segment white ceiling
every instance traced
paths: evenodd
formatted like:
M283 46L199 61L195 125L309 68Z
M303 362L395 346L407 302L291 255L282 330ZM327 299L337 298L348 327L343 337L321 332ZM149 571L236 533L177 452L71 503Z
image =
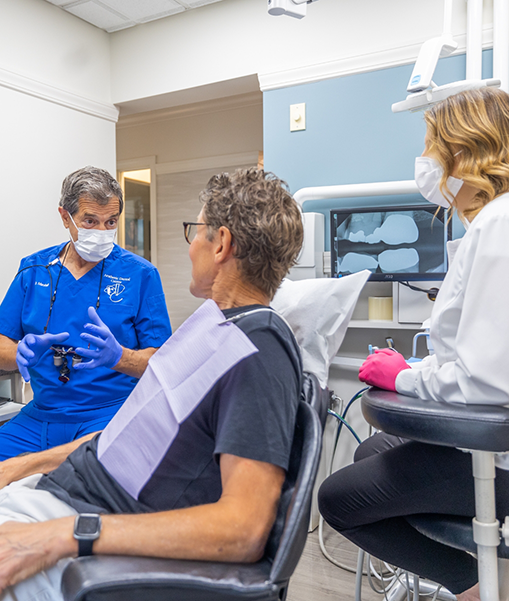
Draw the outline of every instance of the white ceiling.
M46 0L49 2L107 32L113 32L172 15L188 10L221 1L222 0Z

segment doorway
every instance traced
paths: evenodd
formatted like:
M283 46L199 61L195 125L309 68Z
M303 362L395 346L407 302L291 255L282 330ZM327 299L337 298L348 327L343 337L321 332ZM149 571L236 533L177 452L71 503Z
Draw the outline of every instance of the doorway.
M155 264L157 259L156 224L156 190L155 173L152 165L145 166L147 162L140 158L138 165L134 164L137 168L129 168L134 166L130 163L119 164L118 179L124 194L124 208L119 222L118 233L118 244L122 247Z

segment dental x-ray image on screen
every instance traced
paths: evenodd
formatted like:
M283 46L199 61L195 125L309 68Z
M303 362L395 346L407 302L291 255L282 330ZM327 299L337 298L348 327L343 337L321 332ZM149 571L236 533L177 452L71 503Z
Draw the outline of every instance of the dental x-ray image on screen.
M436 280L443 279L447 270L446 242L451 238L451 225L447 218L447 213L442 207L437 213L437 208L431 205L331 210L331 277L339 277L367 269L372 272L370 279L379 281Z

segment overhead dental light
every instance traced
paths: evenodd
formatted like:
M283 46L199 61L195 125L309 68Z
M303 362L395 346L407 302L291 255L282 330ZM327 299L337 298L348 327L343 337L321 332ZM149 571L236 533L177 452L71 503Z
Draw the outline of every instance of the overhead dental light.
M393 113L407 111L413 112L426 109L450 96L462 91L489 86L500 87L502 80L495 78L482 80L482 8L483 0L468 0L467 29L467 68L466 79L440 86L431 81L439 59L450 55L457 49L458 45L454 40L451 33L452 11L452 0L444 0L444 31L442 36L430 39L423 44L421 48L407 87L409 94L405 100L392 104Z
M285 15L300 19L306 16L307 6L306 5L318 0L268 0L268 14L275 16Z

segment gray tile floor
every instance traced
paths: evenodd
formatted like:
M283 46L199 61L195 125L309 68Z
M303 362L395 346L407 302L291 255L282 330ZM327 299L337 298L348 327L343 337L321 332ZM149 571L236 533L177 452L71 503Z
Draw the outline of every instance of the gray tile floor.
M303 554L289 585L287 601L355 601L355 573L337 567L326 559L320 549L317 529L308 535L307 541ZM350 568L356 570L358 548L326 525L324 525L324 538L326 549L333 558ZM361 595L362 601L404 601L408 598L405 585L405 577L402 573L400 577L401 584L395 582L396 586L388 592L387 597L382 593L377 593L371 589L366 576L364 576ZM431 583L421 581L422 593L420 597L421 601L430 601L436 586ZM445 589L441 589L438 599L442 601L455 601L455 597ZM375 568L379 571L381 567L379 560L374 560ZM505 601L509 601L509 594L501 596ZM381 588L379 581L374 584Z
M300 561L294 574L290 581L287 601L353 601L355 597L355 574L335 566L324 557L319 546L318 529L308 535L307 543ZM357 548L326 525L324 531L324 539L327 551L337 560L355 570L357 561ZM383 596L372 591L365 576L362 591L362 601L383 601Z

